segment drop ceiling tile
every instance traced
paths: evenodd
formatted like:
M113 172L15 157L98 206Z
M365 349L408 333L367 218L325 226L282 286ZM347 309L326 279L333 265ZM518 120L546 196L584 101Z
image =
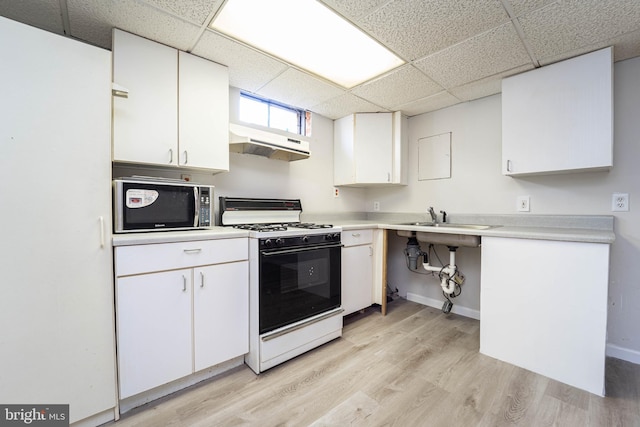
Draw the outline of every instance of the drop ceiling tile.
M141 0L151 5L162 9L183 19L191 21L199 25L202 25L213 11L218 9L223 2L223 0Z
M240 43L231 40L212 31L206 30L192 51L193 54L206 58L229 67L230 85L254 92L279 75L287 69L287 65Z
M392 111L394 111L396 106L408 103L415 100L429 96L442 91L442 87L430 79L416 68L411 65L405 65L381 77L363 85L353 89L352 93L362 98Z
M437 0L427 1L395 0L358 21L363 28L406 60L415 60L490 29L508 21L508 15L499 0Z
M489 77L456 87L449 89L449 92L456 97L463 101L469 101L496 94L501 92L501 83L503 78L530 70L535 67L530 63Z
M350 93L346 93L333 98L332 98L310 108L310 110L323 116L332 119L339 119L355 112L387 112L390 111L360 98Z
M420 69L445 88L451 88L490 76L532 62L525 49L512 24L510 22L415 62L414 65Z
M557 1L558 0L502 0L505 2L511 4L512 9L516 16L519 16L526 13L539 9Z
M540 61L541 65L547 65L584 54L610 46L614 46L614 62L640 56L640 30L633 32L585 46L553 56L547 57Z
M60 34L64 34L64 30L59 0L35 0L33 1L0 1L0 15L10 19L52 32Z
M372 12L383 4L388 2L388 0L322 0L320 1L347 18L352 20L356 20Z
M199 27L183 20L162 12L155 8L135 0L119 0L105 1L67 0L71 32L72 36L111 50L112 27L118 28L178 49L187 51L199 33Z
M441 92L431 96L417 100L407 104L401 105L397 108L409 117L445 108L460 103L460 100L446 91Z
M255 92L259 95L296 107L308 109L325 101L344 93L344 91L332 85L299 70L293 68L289 68L284 72L261 88Z
M638 30L640 26L640 0L602 0L598 1L568 0L559 2L525 15L519 18L525 36L529 41L536 56L543 63L549 63L548 58L561 56L565 52L573 51Z

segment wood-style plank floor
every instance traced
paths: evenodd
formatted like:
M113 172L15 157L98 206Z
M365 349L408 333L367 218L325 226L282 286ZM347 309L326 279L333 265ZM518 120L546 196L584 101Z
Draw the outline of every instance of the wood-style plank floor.
M342 337L272 369L258 376L244 366L129 412L110 427L154 426L457 426L640 426L640 366L615 359L607 359L606 377L607 397L602 398L483 355L479 353L479 321L456 315L445 315L438 310L399 299L389 303L387 317L373 307L346 319Z

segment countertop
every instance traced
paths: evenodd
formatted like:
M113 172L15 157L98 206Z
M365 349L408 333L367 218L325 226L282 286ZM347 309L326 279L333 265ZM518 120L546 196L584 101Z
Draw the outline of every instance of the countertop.
M613 217L605 216L530 216L525 218L506 215L478 216L460 215L453 218L446 228L427 226L401 225L406 222L417 221L424 221L423 217L417 219L413 216L397 214L388 215L380 214L378 218L350 219L324 217L313 222L330 222L334 225L341 227L344 231L369 228L380 229L418 231L436 233L461 234L494 237L563 241L612 244L615 240L615 234L613 230ZM249 231L217 226L204 230L173 231L115 234L112 239L114 247L121 246L189 241L248 237ZM491 225L491 228L479 230L475 229L455 228L455 223Z

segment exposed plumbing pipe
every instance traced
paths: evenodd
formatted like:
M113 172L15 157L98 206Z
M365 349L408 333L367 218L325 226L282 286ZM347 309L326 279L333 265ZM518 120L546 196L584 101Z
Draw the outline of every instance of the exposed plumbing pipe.
M456 259L456 253L457 247L449 246L449 250L450 258L449 265L445 267L439 267L430 265L429 262L423 263L423 268L428 271L438 272L441 278L441 286L443 290L448 296L454 293L456 284L455 280L453 279L457 272L457 268L455 263Z

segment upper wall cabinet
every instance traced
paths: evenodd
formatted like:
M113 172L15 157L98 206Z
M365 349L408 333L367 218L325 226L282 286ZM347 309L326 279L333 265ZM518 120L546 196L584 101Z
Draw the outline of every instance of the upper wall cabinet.
M605 170L613 166L613 76L612 47L504 79L502 83L502 174L509 175L549 174L574 171Z
M113 97L113 161L149 165L205 169L216 171L229 171L228 127L229 105L228 69L223 66L134 35L115 29L113 35L113 82L128 92L128 97Z
M406 165L407 161L407 119L398 112L393 113L356 113L334 121L334 185L340 186L407 185Z

